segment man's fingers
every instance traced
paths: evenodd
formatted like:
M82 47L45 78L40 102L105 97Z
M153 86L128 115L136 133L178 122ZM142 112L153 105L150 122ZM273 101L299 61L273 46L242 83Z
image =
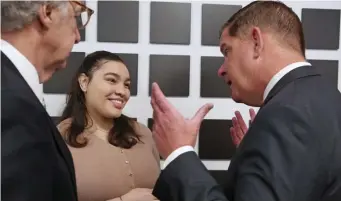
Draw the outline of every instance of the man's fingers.
M170 105L165 96L161 90L157 83L153 83L152 86L152 88L151 99L154 100L155 105L157 105L160 110L160 111L164 112L170 109L171 106Z
M236 111L235 114L238 122L237 122L239 125L243 133L246 133L248 128L247 127L247 126L242 116L239 111Z
M154 113L157 114L157 113L161 113L162 112L159 106L156 102L155 98L153 97L151 97L151 105L154 111L153 112L153 119L154 117Z
M233 117L232 120L233 127L234 129L235 135L238 139L240 142L241 140L244 136L244 134L240 126L236 117Z
M237 147L239 143L238 137L236 135L235 129L232 127L230 127L230 133L232 140L233 144L234 143Z
M253 121L256 115L256 113L254 109L251 108L250 107L249 112L251 119L251 123Z
M196 113L192 119L195 123L200 125L202 121L209 111L213 108L213 104L209 103L204 105L196 112Z

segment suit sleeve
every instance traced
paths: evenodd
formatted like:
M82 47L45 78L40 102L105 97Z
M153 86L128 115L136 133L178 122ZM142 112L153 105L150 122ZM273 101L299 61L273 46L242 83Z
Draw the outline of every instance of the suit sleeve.
M298 111L290 106L281 106L274 110L268 110L270 113L259 114L259 118L256 118L249 130L247 135L239 148L241 153L240 162L238 166L237 181L235 188L235 201L297 201L317 199L312 191L314 185L320 179L314 175L320 171L319 151L318 152L319 143L316 139L311 125L315 123L308 115Z
M53 200L52 193L52 186L54 177L53 172L57 160L54 156L56 155L52 145L52 141L46 130L43 130L44 126L38 124L36 121L39 121L39 114L30 116L31 121L22 116L14 114L10 115L9 111L16 112L13 109L8 111L4 108L2 109L5 115L2 119L1 146L1 158L2 162L1 173L1 188L2 192L1 199L3 201L28 201ZM13 124L13 117L19 118ZM11 116L11 118L6 118L6 116Z
M198 157L194 151L184 153L179 156L168 165L162 172L154 188L153 193L159 200L166 201L228 201L223 194L222 188L218 185L214 179L207 170Z

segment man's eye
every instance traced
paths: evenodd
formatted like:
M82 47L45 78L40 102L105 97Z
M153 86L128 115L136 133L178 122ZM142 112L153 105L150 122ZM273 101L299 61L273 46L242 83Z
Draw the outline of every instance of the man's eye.
M224 56L227 56L228 54L228 50L226 48L224 51Z

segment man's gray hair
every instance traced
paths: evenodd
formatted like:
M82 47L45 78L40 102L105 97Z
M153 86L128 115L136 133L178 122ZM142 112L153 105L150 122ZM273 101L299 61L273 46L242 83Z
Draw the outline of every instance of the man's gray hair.
M22 29L23 28L28 25L33 23L33 22L38 16L39 9L41 5L48 4L54 7L59 8L63 8L61 7L67 8L66 6L68 2L69 1L10 1L6 0L8 1L1 1L1 32L8 32Z

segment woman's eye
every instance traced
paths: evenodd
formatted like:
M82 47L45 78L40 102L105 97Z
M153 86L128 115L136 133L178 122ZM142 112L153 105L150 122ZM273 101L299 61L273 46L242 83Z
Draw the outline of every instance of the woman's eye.
M109 82L116 83L116 80L114 79L108 79Z

